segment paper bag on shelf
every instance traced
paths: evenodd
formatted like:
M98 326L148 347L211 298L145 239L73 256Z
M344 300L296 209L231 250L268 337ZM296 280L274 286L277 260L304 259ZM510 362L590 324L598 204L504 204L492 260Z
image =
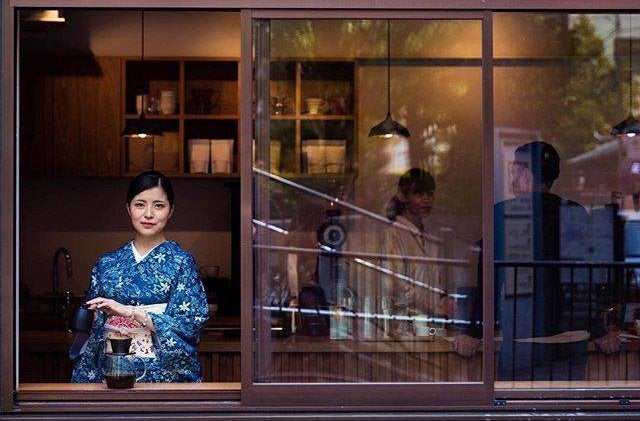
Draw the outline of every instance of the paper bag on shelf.
M167 173L175 173L179 172L179 146L178 133L172 132L164 132L163 136L154 139L154 168L155 170Z
M128 163L127 172L132 173L138 173L143 171L152 170L153 152L152 138L139 139L141 138L128 138Z
M233 147L234 139L210 139L211 163L212 173L233 173Z
M209 171L210 148L209 143L209 139L188 139L189 161L189 165L190 173L208 173Z

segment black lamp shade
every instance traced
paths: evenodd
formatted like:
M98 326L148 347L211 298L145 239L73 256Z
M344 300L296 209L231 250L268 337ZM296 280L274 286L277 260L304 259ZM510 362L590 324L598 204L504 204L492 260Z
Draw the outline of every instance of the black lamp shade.
M369 133L368 137L376 137L389 138L395 135L403 136L407 138L410 137L410 133L406 127L396 121L392 119L391 115L388 111L386 118L384 120L372 127Z
M626 119L613 127L610 134L614 136L626 135L631 137L636 135L640 135L640 122L630 113Z
M163 134L162 130L154 123L146 119L144 113L141 113L138 119L134 120L126 120L125 126L122 132L122 136L134 137L135 138L144 138L148 136L156 136L161 137Z

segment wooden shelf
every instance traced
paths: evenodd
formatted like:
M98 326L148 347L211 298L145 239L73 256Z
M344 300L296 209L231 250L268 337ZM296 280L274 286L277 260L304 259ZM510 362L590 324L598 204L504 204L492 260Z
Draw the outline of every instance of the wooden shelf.
M240 117L236 114L210 114L206 115L198 114L186 114L179 117L192 120L236 120Z
M271 97L271 108L269 118L271 122L270 138L281 142L280 170L293 178L320 178L315 174L304 174L306 162L303 147L306 139L345 140L345 169L352 172L357 166L357 158L358 154L356 138L358 120L357 115L357 67L355 61L347 60L278 59L271 58L269 93ZM307 102L311 98L321 99L324 103L318 110L326 113L310 114ZM284 114L274 114L276 103L282 103ZM321 174L322 179L343 177L339 174ZM265 114L259 118L268 118Z
M239 118L237 114L211 114L207 115L195 114L184 114L162 115L153 114L149 115L145 114L146 119L151 120L177 120L181 119L196 120L236 120ZM135 114L128 114L124 117L127 119L137 119L139 116Z
M309 114L304 114L300 115L271 115L271 120L354 120L354 115L327 115L317 114L313 115Z
M275 174L284 178L295 179L323 179L354 178L356 174L351 172L349 173L277 173Z
M189 178L212 179L239 179L240 175L236 172L232 173L166 173L165 175L170 178ZM126 177L134 177L138 174L130 173L125 173L121 176Z
M163 115L151 114L149 115L145 114L145 118L148 120L177 120L180 116L176 114L170 115ZM138 119L140 115L134 114L128 114L124 117L127 119Z
M179 160L177 171L172 167L173 177L234 179L239 177L238 146L241 137L239 121L239 100L241 96L239 82L239 61L234 59L216 60L201 60L197 58L175 58L161 59L154 63L153 77L160 89L176 89L178 107L174 115L151 114L145 117L156 122L164 131L174 133L178 140ZM356 167L358 153L355 138L357 131L357 117L353 105L357 103L355 62L326 60L310 63L303 60L291 62L286 69L286 80L272 79L271 95L288 97L287 114L269 116L273 122L271 138L281 141L280 168L293 178L302 178L331 180L354 176L343 174L303 174L303 144L306 139L338 139L346 141L345 169L349 171ZM190 138L207 139L234 139L235 174L190 174L188 143ZM124 58L122 91L125 95L121 105L123 120L138 119L135 110L135 91L125 77L137 82L141 77L137 65ZM304 98L325 98L329 106L328 111L333 114L308 114ZM203 107L209 114L193 114L202 93L196 91L211 91L213 107ZM130 147L126 146L121 154L122 160L121 173L132 173L137 167L130 167ZM344 104L339 108L333 108L340 99ZM141 152L137 150L138 163ZM165 149L172 147L164 145Z
M200 173L191 173L177 174L172 177L179 178L203 178L226 179L239 179L240 175L236 172L232 173L206 173L208 174Z
M154 164L157 169L175 178L237 179L239 164L237 160L239 140L241 136L239 124L239 106L240 90L238 77L239 59L210 59L175 57L148 61L153 71L147 75L147 84L156 86L148 92L156 96L159 89L176 90L177 109L173 115L150 114L146 115L147 119L155 121L165 133L171 131L170 141L160 145L163 150L155 151L164 156L159 161L156 157ZM232 153L233 174L191 174L188 145L188 140L193 138L204 139L234 139L234 149ZM124 58L122 62L122 90L121 113L123 120L131 120L140 117L135 112L136 83L141 83L144 75L135 59L131 60ZM121 156L121 174L127 178L133 172L151 165L148 161L148 151L144 146L134 145L135 150L124 141ZM201 109L208 114L194 114ZM173 153L177 153L177 160L173 159Z

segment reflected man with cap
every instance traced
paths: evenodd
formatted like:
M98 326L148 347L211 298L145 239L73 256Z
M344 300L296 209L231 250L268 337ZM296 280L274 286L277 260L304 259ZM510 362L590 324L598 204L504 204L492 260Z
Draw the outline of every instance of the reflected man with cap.
M603 352L611 353L619 350L620 342L615 332L607 332L594 304L592 314L578 308L580 303L568 299L568 271L552 265L536 264L541 261L577 260L581 258L576 251L567 249L565 238L589 223L589 215L582 205L549 192L560 172L560 158L555 148L546 142L536 141L517 147L511 169L511 181L514 198L494 204L494 260L507 263L495 267L495 320L503 340L495 345L499 349L498 380L584 380L587 356L587 341L590 337ZM454 348L461 356L472 356L479 350L482 333L481 323L477 323L455 339ZM473 319L481 320L482 300L476 300ZM530 265L509 265L509 261L530 261ZM479 292L475 298L481 297L482 281L479 270Z

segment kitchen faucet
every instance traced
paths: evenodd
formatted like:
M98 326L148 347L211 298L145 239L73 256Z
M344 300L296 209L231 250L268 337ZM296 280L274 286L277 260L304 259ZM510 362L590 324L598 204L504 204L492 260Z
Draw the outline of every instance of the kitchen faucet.
M60 254L64 254L66 269L67 279L72 277L73 274L72 269L72 259L69 250L65 247L59 247L55 252L53 257L52 278L52 292L55 297L59 294L60 280L58 272L58 262Z

